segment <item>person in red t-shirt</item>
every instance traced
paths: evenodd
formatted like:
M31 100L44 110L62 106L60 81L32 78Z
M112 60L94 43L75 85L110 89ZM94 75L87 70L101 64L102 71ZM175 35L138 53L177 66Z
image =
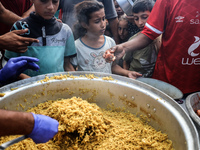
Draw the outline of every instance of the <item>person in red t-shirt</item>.
M34 7L31 2L30 0L0 0L0 1L5 8L6 9L13 12L15 14L20 18L18 19L21 19L29 16L30 12L34 11ZM2 35L10 31L10 30L12 26L12 24L7 25L9 24L0 23L0 35ZM14 20L12 21L11 19L12 23L13 23L17 21L18 20Z
M104 57L109 61L114 58L110 53L115 55L117 59L121 58L124 54L126 52L144 48L160 35L162 34L162 42L161 47L159 51L153 76L155 78L169 83L175 86L181 90L185 94L200 91L200 25L200 10L199 12L200 5L199 0L187 1L189 0L157 0L144 28L142 32L137 36L130 41L116 46L109 50L105 51Z

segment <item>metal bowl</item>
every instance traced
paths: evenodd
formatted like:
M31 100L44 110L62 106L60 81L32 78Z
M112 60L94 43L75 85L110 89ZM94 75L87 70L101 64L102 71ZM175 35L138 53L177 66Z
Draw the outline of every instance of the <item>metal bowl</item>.
M200 130L200 117L195 113L199 108L200 110L200 92L195 92L197 93L189 94L191 95L187 96L186 101L186 107L188 111L188 112L195 124L199 132Z
M174 148L178 150L195 150L199 149L199 137L196 129L191 119L184 109L177 104L173 99L164 93L157 89L142 82L128 78L120 76L103 73L98 73L92 72L97 78L90 79L85 76L81 76L79 75L91 74L91 72L68 72L74 77L69 77L66 79L54 79L47 82L37 82L45 78L45 76L50 77L61 74L66 75L69 73L63 72L61 73L57 73L38 76L16 82L0 88L0 92L5 94L5 96L0 98L0 108L5 108L9 110L18 110L25 111L28 107L32 107L47 100L55 100L59 98L70 98L73 96L79 96L91 102L95 102L100 108L107 108L108 104L112 104L118 108L124 108L131 113L142 115L147 117L151 126L168 134L170 140L172 140ZM110 76L115 80L106 80L103 78L108 76Z

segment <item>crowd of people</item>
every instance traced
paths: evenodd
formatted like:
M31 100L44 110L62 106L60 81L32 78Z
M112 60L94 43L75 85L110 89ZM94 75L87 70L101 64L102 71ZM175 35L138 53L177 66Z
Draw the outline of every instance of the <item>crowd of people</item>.
M2 56L1 61L2 68L0 71L0 83L4 85L14 81L48 73L68 71L86 71L112 73L135 79L139 77L145 77L158 79L174 85L178 88L185 94L199 91L200 87L200 75L199 62L200 44L199 25L200 15L198 10L200 3L196 0L189 3L185 0L146 0L135 0L132 7L132 15L128 16L119 5L117 0L12 0L14 1L0 0L0 22L9 30L0 29L0 48ZM52 138L57 132L58 122L50 117L35 114L0 110L1 114L5 114L10 115L8 122L0 125L4 132L0 135L15 134L27 134L38 143L45 142ZM17 132L11 132L17 128L12 125L18 117L22 118L19 126L26 126L26 130ZM59 20L54 16L59 11ZM10 133L6 128L10 124ZM5 119L5 116L0 116L0 120ZM29 119L26 123L25 119ZM41 140L43 136L45 140ZM46 133L43 135L39 134Z

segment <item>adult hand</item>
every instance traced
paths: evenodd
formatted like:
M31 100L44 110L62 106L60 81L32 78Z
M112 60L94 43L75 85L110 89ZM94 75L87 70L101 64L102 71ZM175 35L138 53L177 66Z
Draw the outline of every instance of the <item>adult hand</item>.
M58 125L59 125L58 121L47 116L35 114L32 113L33 116L35 121L33 130L32 130L31 134L28 135L28 137L32 138L35 143L44 143L48 141L53 138L56 133L57 135L58 129Z
M36 58L24 56L20 56L22 57L17 57L9 59L9 60L5 66L0 70L0 82L3 83L8 82L6 81L14 79L27 69L31 69L35 71L39 70L39 66L34 62L36 62L40 61Z
M107 50L103 55L104 59L105 57L106 62L112 62L116 60L117 59L118 60L124 56L125 52L125 51L122 45L117 45Z
M19 52L26 52L30 43L35 42L39 42L39 40L32 38L30 38L19 36L27 32L28 30L29 29L25 29L23 30L15 30L7 33L1 36L0 37L0 49L6 49L10 51Z
M128 76L130 78L135 79L142 76L143 75L139 73L134 71L129 71Z

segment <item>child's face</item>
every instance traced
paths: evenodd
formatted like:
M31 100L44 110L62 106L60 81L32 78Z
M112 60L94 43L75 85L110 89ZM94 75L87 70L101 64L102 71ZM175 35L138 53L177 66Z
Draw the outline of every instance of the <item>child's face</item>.
M89 22L87 26L86 24L86 28L87 32L88 33L98 36L103 35L105 31L106 27L106 22L104 9L99 9L101 10L91 13L91 19L89 19Z
M36 15L39 15L45 19L48 20L52 18L56 12L58 8L59 4L59 0L32 0L33 4L34 3Z
M135 23L138 27L140 30L144 30L143 29L148 18L150 14L150 11L143 11L145 12L133 13Z
M121 40L124 40L128 38L129 37L128 28L128 22L125 20L121 20L120 22L119 20L118 29L118 33Z
M118 15L118 17L122 16L124 13L120 6L119 5L116 0L114 2L114 3L116 11Z

